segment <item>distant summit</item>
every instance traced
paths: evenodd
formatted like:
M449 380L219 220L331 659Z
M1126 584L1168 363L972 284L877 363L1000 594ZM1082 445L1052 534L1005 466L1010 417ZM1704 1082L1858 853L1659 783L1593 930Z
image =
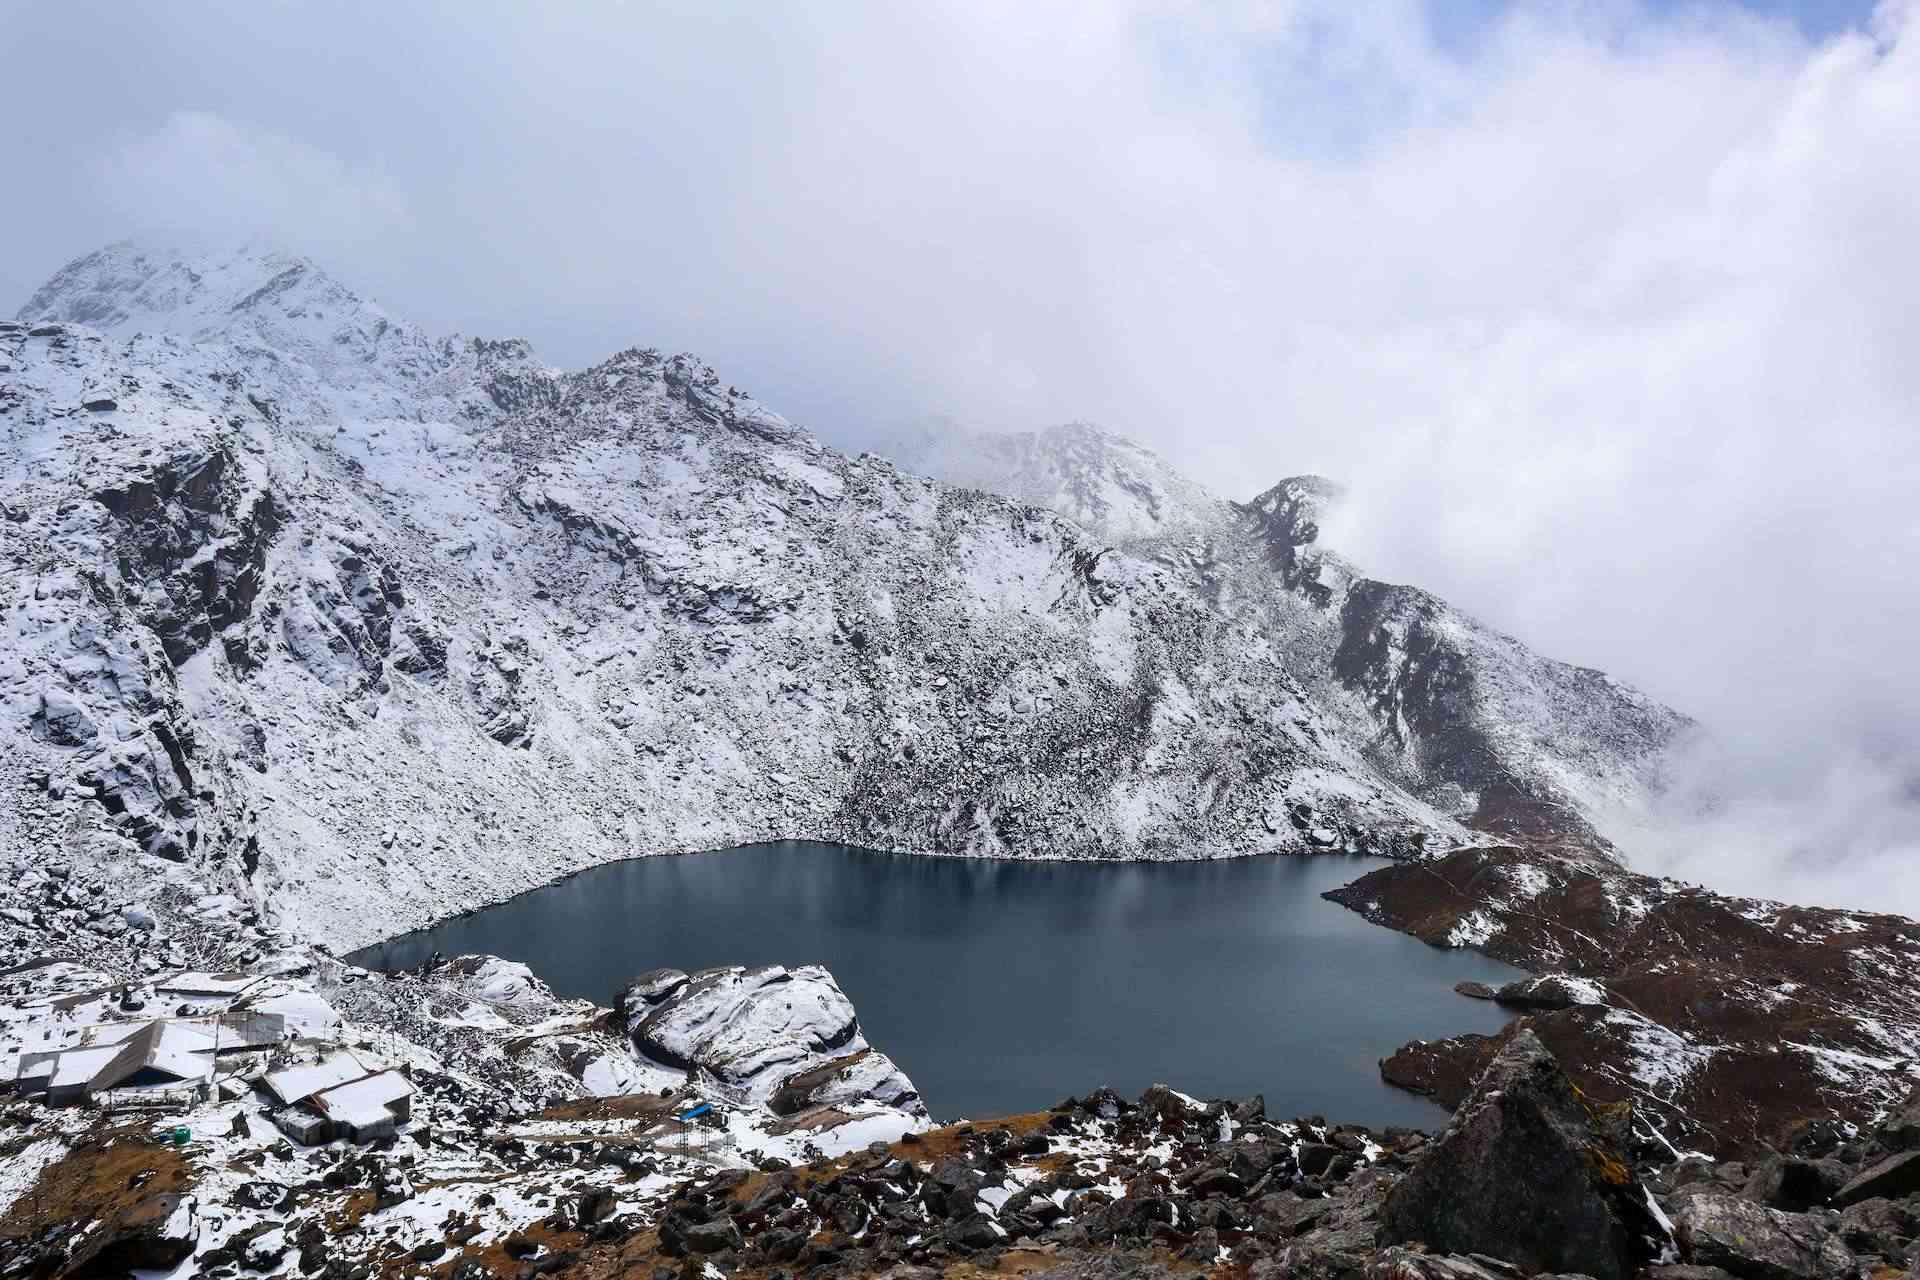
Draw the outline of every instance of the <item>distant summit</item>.
M488 412L487 402L516 401L554 376L523 340L491 341L436 338L339 282L307 257L272 249L238 247L200 255L125 240L76 260L52 276L16 314L23 323L74 323L115 337L170 336L195 344L222 343L277 392L281 410L329 422L347 417L444 415L473 422Z
M277 327L299 320L312 329L366 328L382 332L397 326L384 310L339 284L307 258L279 251L240 247L207 256L125 240L73 261L50 278L18 312L16 319L29 322L56 321L86 325L107 334L174 334L198 341L236 334L267 319Z

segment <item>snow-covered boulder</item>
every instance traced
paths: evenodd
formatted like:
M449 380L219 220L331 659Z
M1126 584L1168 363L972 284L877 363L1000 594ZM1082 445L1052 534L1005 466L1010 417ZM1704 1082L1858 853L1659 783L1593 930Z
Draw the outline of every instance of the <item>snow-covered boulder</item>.
M705 1073L765 1104L784 1090L785 1109L864 1099L919 1109L917 1095L900 1069L864 1041L853 1005L828 971L819 966L775 966L751 968L732 966L703 970L674 982L673 971L655 971L639 978L622 993L620 1010L636 1049L646 1057L690 1072Z
M441 974L473 997L490 1005L532 1004L550 1000L552 995L525 964L493 956L460 956L443 967Z

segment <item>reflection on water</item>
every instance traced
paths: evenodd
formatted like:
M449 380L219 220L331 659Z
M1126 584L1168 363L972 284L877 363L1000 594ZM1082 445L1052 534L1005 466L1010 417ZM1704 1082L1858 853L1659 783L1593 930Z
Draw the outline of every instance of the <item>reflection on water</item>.
M525 962L558 993L607 1003L624 980L647 968L771 963L827 965L855 1003L868 1037L911 1075L937 1117L986 1116L1036 1109L1104 1083L1130 1095L1159 1080L1201 1097L1265 1093L1270 1112L1369 1123L1434 1124L1437 1108L1379 1083L1376 1062L1406 1040L1497 1029L1504 1017L1494 1006L1457 997L1450 988L1464 978L1499 984L1519 972L1473 953L1441 951L1367 922L1318 896L1378 864L1358 856L1264 857L1185 863L1056 863L912 857L799 841L610 864L454 921L363 950L353 959L373 967L410 967L432 954L492 953Z

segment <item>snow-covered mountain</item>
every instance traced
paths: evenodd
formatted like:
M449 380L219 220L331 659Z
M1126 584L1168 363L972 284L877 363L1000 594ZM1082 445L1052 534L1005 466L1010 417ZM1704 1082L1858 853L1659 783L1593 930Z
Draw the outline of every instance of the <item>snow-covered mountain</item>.
M337 945L363 942L616 857L802 835L927 852L1062 857L1208 857L1265 850L1351 847L1404 855L1517 827L1602 849L1610 815L1643 802L1683 718L1601 675L1542 659L1417 590L1369 581L1317 546L1316 514L1332 487L1299 477L1242 506L1216 500L1144 451L1083 427L1041 434L951 484L827 448L690 357L630 349L578 373L547 368L524 342L429 337L299 259L255 252L189 259L119 244L63 269L0 332L0 553L9 566L0 662L0 782L22 800L0 808L0 839L24 861L67 857L234 882L280 919Z
M1311 683L1319 705L1341 719L1376 770L1476 829L1514 837L1607 847L1606 831L1634 820L1649 790L1658 788L1660 749L1689 727L1689 721L1597 671L1547 660L1420 589L1372 579L1321 541L1321 520L1344 493L1339 483L1312 474L1285 478L1244 504L1213 495L1141 444L1083 423L1015 434L972 430L944 421L899 433L880 450L905 467L955 485L976 488L1051 508L1092 534L1146 560L1191 566L1212 603L1225 615L1248 618L1286 649L1290 670Z

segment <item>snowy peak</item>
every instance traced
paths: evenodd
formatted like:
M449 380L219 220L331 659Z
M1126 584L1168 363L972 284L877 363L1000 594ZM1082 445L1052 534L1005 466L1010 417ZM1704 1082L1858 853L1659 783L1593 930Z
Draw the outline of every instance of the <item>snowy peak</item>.
M270 316L277 323L300 321L313 328L384 329L396 324L382 309L339 284L308 259L283 252L239 248L200 256L123 241L71 262L54 275L17 313L22 322L76 322L118 337L138 332L175 335L200 341L245 329Z
M904 434L879 450L904 468L954 484L1000 494L1055 511L1101 537L1122 543L1165 536L1186 537L1214 527L1229 516L1227 505L1184 476L1145 445L1081 421L1035 431L1002 433L975 430L941 421Z
M122 241L76 260L57 272L17 313L22 322L79 324L112 336L165 335L198 345L226 347L233 362L248 368L261 388L270 387L281 412L321 422L394 417L475 422L543 400L557 377L523 340L437 339L342 284L304 256L243 246L199 255Z

